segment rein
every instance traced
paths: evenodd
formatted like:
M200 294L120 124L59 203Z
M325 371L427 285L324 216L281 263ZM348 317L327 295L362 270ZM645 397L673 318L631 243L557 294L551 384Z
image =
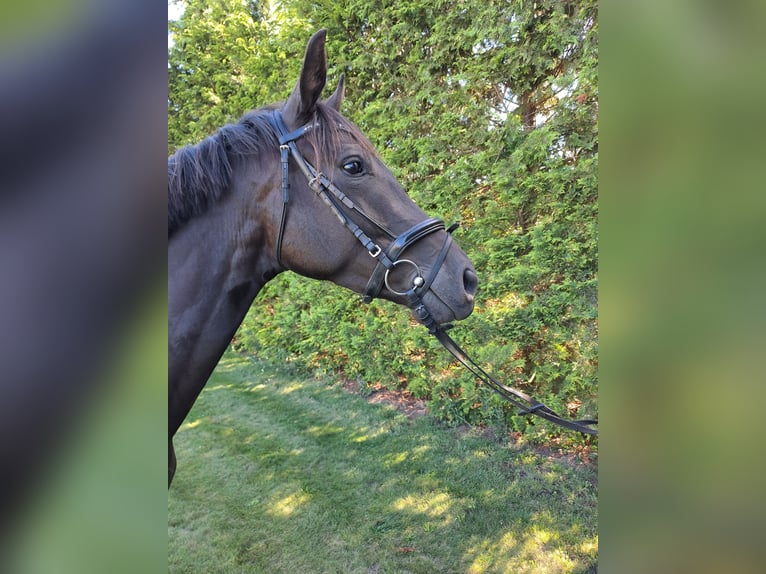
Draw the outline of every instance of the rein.
M436 322L423 301L423 296L430 288L452 244L452 233L459 225L454 224L447 228L442 220L435 218L426 219L397 236L388 229L355 205L353 201L317 170L302 156L295 142L315 127L313 121L291 132L286 127L279 111L273 111L270 120L279 138L282 175L281 189L283 202L276 246L276 258L279 265L287 270L281 258L281 253L289 203L289 159L291 155L308 181L309 186L330 209L343 226L347 228L377 262L362 296L363 302L368 303L378 296L384 287L394 294L405 297L417 320L466 368L476 377L519 410L518 415L536 415L567 429L591 435L599 434L592 426L598 424L596 419L570 420L562 417L540 402L519 390L501 383L472 360L446 332L453 325L441 325ZM428 276L424 278L416 263L399 257L409 246L430 234L442 230L447 231L447 236ZM368 236L345 212L344 208L360 215L392 240L385 250ZM412 266L415 272L411 287L405 291L398 291L392 288L389 282L389 274L399 266Z
M472 374L519 410L516 415L528 415L533 414L567 429L591 435L598 436L598 431L591 427L599 422L595 419L572 420L564 418L542 403L531 396L515 388L503 384L479 366L446 332L452 325L443 326L436 323L431 316L430 312L421 302L414 309L417 318L441 344L452 355Z

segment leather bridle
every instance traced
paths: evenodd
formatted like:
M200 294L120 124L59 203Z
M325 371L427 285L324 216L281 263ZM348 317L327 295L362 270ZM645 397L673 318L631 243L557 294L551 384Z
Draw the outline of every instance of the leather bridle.
M465 353L446 332L451 326L437 323L423 301L423 297L430 288L452 244L452 233L457 227L457 223L445 229L444 221L436 218L429 218L413 226L398 236L361 209L323 174L319 172L302 156L295 142L315 128L315 120L291 132L286 127L279 111L275 109L269 119L278 136L280 146L282 207L280 222L276 245L276 258L279 265L287 269L281 258L281 254L289 202L289 159L291 155L307 179L309 186L322 200L339 220L354 236L377 262L362 296L364 302L368 303L379 296L384 287L394 294L405 297L417 320L427 328L447 350L473 374L518 409L520 415L533 414L568 429L591 435L598 435L597 430L591 427L597 423L596 419L570 420L562 417L534 398L519 390L502 383L485 371ZM427 277L423 277L420 269L415 262L400 257L408 247L430 234L442 230L447 230L447 237ZM394 290L389 281L389 274L400 265L413 267L415 271L411 287L403 291ZM345 211L356 212L391 240L388 246L384 249L367 235Z
M380 295L384 287L392 293L406 298L410 307L416 309L423 304L422 297L430 288L452 244L452 232L458 225L446 229L443 221L437 218L429 218L396 235L360 208L322 173L318 171L303 157L295 142L315 128L315 120L291 132L286 127L279 111L275 109L269 118L277 134L280 146L282 209L276 245L276 260L281 267L287 268L282 259L281 254L289 202L289 162L290 154L307 179L310 187L323 201L344 227L348 229L377 263L369 279L362 296L363 301L368 303ZM424 277L418 265L411 260L399 258L407 248L427 236L442 230L448 232L444 243L427 277ZM415 273L411 287L403 291L395 290L388 279L393 270L401 266L413 267ZM356 213L392 240L385 249L369 237L347 212ZM425 321L427 316L422 312Z

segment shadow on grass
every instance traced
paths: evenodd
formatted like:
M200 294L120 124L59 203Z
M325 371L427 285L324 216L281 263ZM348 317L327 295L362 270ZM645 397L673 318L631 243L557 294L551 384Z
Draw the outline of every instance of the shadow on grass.
M169 566L171 572L422 572L426 573L565 572L596 572L598 540L595 474L594 469L567 467L534 452L491 442L475 433L460 433L440 427L426 417L412 421L388 407L370 404L322 381L298 379L242 357L225 357L176 438L179 469L169 495Z

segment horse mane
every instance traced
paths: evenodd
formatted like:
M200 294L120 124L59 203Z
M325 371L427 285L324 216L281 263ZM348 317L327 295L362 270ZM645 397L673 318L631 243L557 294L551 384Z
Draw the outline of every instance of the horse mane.
M231 159L236 156L259 154L268 146L278 149L277 138L268 120L269 110L265 108L247 113L234 124L227 124L211 135L196 144L184 146L168 158L168 233L169 237L191 219L204 212L221 197L231 184L232 172Z
M279 148L278 138L269 120L269 115L278 106L270 106L246 113L236 123L223 126L217 132L198 143L180 148L168 158L168 238L194 217L203 213L228 190L232 182L232 158L260 154L268 150L276 154ZM377 155L374 148L362 133L333 108L321 103L316 106L317 129L309 130L307 137L313 149L315 165L320 172L327 158L335 156L339 148L341 131L348 133L366 150L372 154Z

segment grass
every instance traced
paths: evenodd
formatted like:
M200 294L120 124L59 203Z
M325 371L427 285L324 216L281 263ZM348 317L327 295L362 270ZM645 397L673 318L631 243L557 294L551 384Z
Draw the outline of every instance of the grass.
M411 420L388 406L374 405L324 380L304 379L246 357L226 354L175 439L179 467L169 494L169 573L391 574L396 573L588 573L597 571L597 490L595 469L567 465L525 448L490 440L477 431L443 428L427 416Z

